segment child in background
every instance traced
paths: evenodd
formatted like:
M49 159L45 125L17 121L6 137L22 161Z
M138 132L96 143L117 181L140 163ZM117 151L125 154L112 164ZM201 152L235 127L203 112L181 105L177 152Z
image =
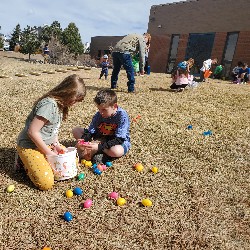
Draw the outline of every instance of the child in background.
M46 155L56 155L65 148L59 143L58 136L58 132L62 121L66 120L68 115L69 107L73 106L75 103L83 101L86 94L85 84L82 78L74 74L67 77L58 85L38 99L35 103L31 111L26 120L24 129L20 133L17 140L17 150L19 157L17 160L16 164L22 164L33 184L41 190L46 190L51 189L54 183L54 175L50 165L46 159Z
M222 66L224 65L217 65L214 71L213 76L214 79L222 79L222 75L224 67Z
M86 129L79 127L74 128L72 131L74 138L78 140L77 146L80 158L87 160L91 160L95 163L105 163L112 158L117 158L122 156L126 154L131 147L129 130L130 126L129 118L127 112L117 105L117 96L115 91L108 89L104 89L99 91L94 99L94 102L98 110L98 111L94 116L90 125L88 129ZM83 139L86 143L82 144L80 139Z
M177 68L175 72L173 73L172 78L172 84L170 87L171 89L179 91L183 91L185 87L189 84L190 80L192 83L193 79L193 76L191 80L190 78L192 77L189 75L190 70L194 63L194 59L191 58L186 61L180 62L177 66Z
M250 81L250 68L248 68L248 65L245 61L242 66L239 70L238 76L239 82L240 83L245 83L249 81Z
M135 75L138 75L136 76L140 75L139 62L139 54L135 54L137 55L133 55L132 59L132 63L134 68Z
M232 79L233 83L240 83L240 79L238 79L239 75L239 71L243 65L243 62L239 61L236 67L233 68L231 76L232 76Z
M205 82L205 78L204 75L205 71L210 70L210 69L213 64L217 64L218 63L218 59L216 58L212 59L208 59L203 62L203 65L201 69L200 70L200 80L201 82Z
M102 69L101 72L99 79L101 79L103 75L105 76L105 80L107 80L108 74L108 68L109 66L108 57L109 56L105 55L103 56L103 60L101 64Z
M191 67L194 65L194 59L192 58L190 58L186 61L180 62L177 67L178 70L182 70L182 72L180 72L186 74L186 77L190 72Z

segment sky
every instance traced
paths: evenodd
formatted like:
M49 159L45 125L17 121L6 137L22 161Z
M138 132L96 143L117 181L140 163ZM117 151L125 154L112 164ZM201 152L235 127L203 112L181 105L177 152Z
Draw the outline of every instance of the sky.
M147 31L150 11L151 6L175 2L179 2L181 0L108 0L104 1L98 0L45 0L41 1L37 0L6 0L1 1L0 16L0 32L6 36L10 36L17 24L20 24L22 31L28 25L32 27L35 26L51 25L53 21L57 21L61 24L61 28L64 29L73 21L79 30L83 43L91 42L91 37L100 36L120 36L132 33L140 33L142 34Z

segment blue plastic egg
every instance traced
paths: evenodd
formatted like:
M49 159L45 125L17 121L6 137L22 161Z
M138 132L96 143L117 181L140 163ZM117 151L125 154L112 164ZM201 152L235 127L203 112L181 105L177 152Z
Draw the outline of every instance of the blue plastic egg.
M95 162L92 166L93 170L95 168L97 168L97 164Z
M191 130L193 128L192 125L188 125L187 129Z
M94 168L93 170L94 174L101 175L102 174L102 170L101 172L98 168Z
M111 167L112 166L112 162L106 162L106 164L104 164L108 167Z
M65 212L63 217L65 221L69 222L70 221L74 218L73 217L71 213L67 211L68 212Z
M80 187L76 187L75 189L74 187L73 193L76 195L82 195L83 193L82 189Z

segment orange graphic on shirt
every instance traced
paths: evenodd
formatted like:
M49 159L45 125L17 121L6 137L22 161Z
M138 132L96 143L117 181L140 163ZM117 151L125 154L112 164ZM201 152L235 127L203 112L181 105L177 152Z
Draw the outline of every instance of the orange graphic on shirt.
M114 134L117 127L117 124L111 124L105 123L101 123L98 128L101 134L106 135L112 135Z

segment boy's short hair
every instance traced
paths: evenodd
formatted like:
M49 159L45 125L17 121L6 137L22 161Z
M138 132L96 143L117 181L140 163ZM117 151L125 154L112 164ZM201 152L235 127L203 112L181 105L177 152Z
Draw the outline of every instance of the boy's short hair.
M117 103L117 97L116 92L110 89L103 89L99 91L98 92L95 97L94 100L94 102L98 105L104 104L110 106L115 105L113 104Z

